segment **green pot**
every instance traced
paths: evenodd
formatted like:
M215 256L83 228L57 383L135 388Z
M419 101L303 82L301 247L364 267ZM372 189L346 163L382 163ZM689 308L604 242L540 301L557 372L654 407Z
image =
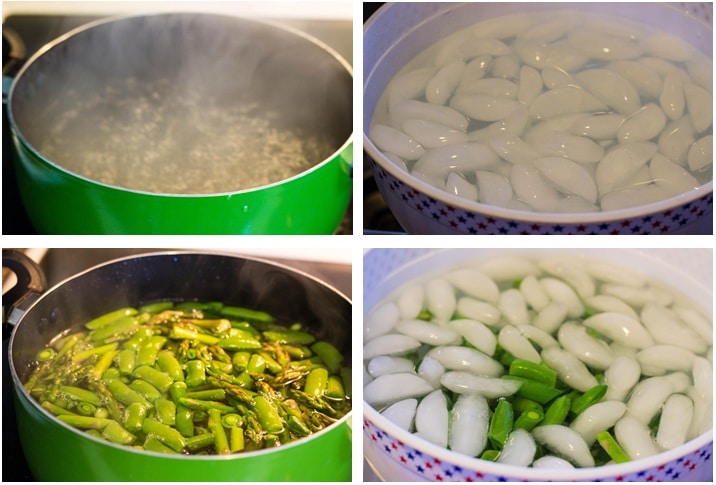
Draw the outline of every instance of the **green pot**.
M230 455L165 455L113 444L93 437L64 424L42 408L25 390L22 384L34 355L54 337L97 315L132 304L164 298L211 300L246 306L273 313L277 318L292 315L306 324L317 337L329 341L341 349L346 357L345 365L350 365L351 335L351 302L332 288L306 274L273 263L227 255L186 252L156 253L125 258L102 264L63 281L38 297L36 293L42 285L31 282L39 279L37 271L26 270L7 252L3 252L3 266L13 268L22 286L35 289L22 298L11 314L10 323L15 324L11 338L9 356L19 434L24 454L34 478L45 481L351 481L351 413L316 434L276 448Z
M99 21L77 29L41 49L18 74L8 96L8 111L16 155L16 170L22 201L38 233L57 234L331 234L337 230L350 202L352 190L352 75L350 65L325 45L301 33L271 24L212 14L157 14ZM266 109L280 109L286 125L303 128L329 142L334 151L305 171L279 182L248 189L214 194L181 194L146 192L98 182L68 170L60 161L48 158L37 149L61 120L63 109L55 107L72 92L102 93L107 81L127 75L150 80L176 78L175 66L187 64L206 74L207 93L226 88L228 95L220 105L230 106L240 89L233 87L243 68L241 56L259 56L246 61L259 64L247 88ZM202 51L223 35L228 39L224 61ZM145 55L131 55L110 46L119 39L127 52L149 52ZM290 102L272 100L273 93L285 93ZM199 52L188 52L187 44L197 41ZM81 139L102 135L83 132ZM90 73L82 79L75 72Z

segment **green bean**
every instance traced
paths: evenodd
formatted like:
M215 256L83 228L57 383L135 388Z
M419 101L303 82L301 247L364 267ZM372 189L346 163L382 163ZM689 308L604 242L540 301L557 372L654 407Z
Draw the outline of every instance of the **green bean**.
M107 313L87 322L84 326L88 329L93 330L104 327L122 318L138 314L136 308L127 307L116 310Z
M530 431L541 422L544 417L544 413L536 409L532 409L525 412L521 413L515 421L513 428L516 429L525 429L526 431Z
M214 436L215 450L217 454L227 454L231 453L228 441L224 427L222 426L220 412L215 409L208 409L208 422L207 426Z
M204 384L206 377L206 368L203 361L199 360L192 360L186 363L186 374L185 381L188 387L197 387Z
M102 404L101 399L94 393L85 389L74 386L64 385L60 387L60 391L66 395L69 399L77 401L82 401L90 403L98 406Z
M325 393L328 380L328 370L324 368L321 367L314 369L307 375L304 390L307 394L320 397Z
M228 306L224 305L219 312L221 315L232 318L243 319L266 323L274 322L274 317L265 312L236 306Z
M104 428L108 423L114 421L110 419L105 419L86 416L62 414L57 416L58 419L69 425L83 429L93 429L100 430Z
M282 431L284 427L280 417L277 411L267 399L263 396L259 395L254 398L255 403L254 408L262 428L268 433L273 433Z
M146 418L142 424L142 432L155 438L176 452L181 452L185 444L185 438L175 429L154 419Z
M35 359L39 362L45 362L51 360L57 356L57 352L54 349L50 348L45 348L37 353Z
M514 376L521 377L545 384L550 387L555 387L557 377L557 373L553 370L543 365L537 364L533 362L521 359L515 359L510 363L509 370L509 374Z
M131 432L137 432L142 430L142 425L147 413L148 408L137 402L128 405L125 412L124 426Z
M178 452L167 446L154 436L149 436L143 445L143 448L148 451L164 453L170 454L174 454L178 453Z
M545 404L561 394L561 391L553 387L551 387L536 381L512 375L504 375L501 379L520 381L522 384L516 393L517 396L524 397L535 401L541 404Z
M562 424L567 417L571 407L571 399L567 396L560 396L552 402L545 412L544 418L541 424L544 425L557 425Z
M226 391L223 389L206 389L208 390L193 391L187 392L187 397L195 399L204 400L213 400L220 401L225 399L226 395Z
M631 461L630 457L626 453L608 431L602 431L597 434L596 438L599 444L614 462L619 463L625 463Z
M107 382L107 388L115 398L118 401L123 404L128 406L132 403L138 403L148 408L152 407L147 399L138 392L132 389L127 385L118 379L114 379Z
M571 410L575 415L581 414L585 409L598 402L603 398L607 391L607 385L597 385L588 390L583 394L572 401Z
M132 443L136 440L136 436L125 429L118 423L112 420L103 428L101 435L106 439L114 443L128 445Z
M133 376L147 381L163 393L167 392L169 388L174 382L170 376L165 373L150 366L143 365L135 368L133 372Z
M164 350L158 352L156 361L159 369L169 376L174 381L184 381L184 372L178 359L177 359L172 351Z
M339 352L337 348L328 342L324 341L319 341L312 344L310 348L317 355L318 355L331 373L336 373L341 367L343 363L343 355Z
M162 392L148 382L144 380L140 379L135 379L127 385L130 387L130 388L138 392L143 396L150 402L154 402L154 401L162 396Z
M277 342L281 344L296 345L308 345L315 342L315 337L308 333L296 330L290 330L274 330L264 331L263 335L268 341Z
M502 449L509 435L513 428L514 420L513 408L510 402L501 398L498 402L490 422L487 435L488 439L494 448L500 450Z
M133 371L135 367L136 361L136 354L135 350L131 349L124 349L119 352L117 359L118 359L117 366L121 375L130 375Z
M185 438L186 448L192 451L196 451L206 447L214 444L215 440L213 433L202 433L197 435Z
M244 450L245 446L244 434L241 426L237 425L230 427L230 452L235 453Z
M117 342L91 348L75 353L72 357L72 361L75 363L80 363L90 357L95 355L99 355L115 350L118 346Z
M139 325L139 319L133 316L128 316L119 319L111 323L94 330L89 333L90 338L95 341L103 341L111 337L116 337L130 332Z
M139 366L143 365L150 366L154 365L159 351L167 341L166 337L159 335L153 335L146 340L138 350L136 358L136 365Z

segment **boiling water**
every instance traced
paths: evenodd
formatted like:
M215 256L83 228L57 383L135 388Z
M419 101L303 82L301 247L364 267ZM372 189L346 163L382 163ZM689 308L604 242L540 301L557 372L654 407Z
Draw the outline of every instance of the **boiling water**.
M282 126L282 112L252 99L242 100L229 104L207 92L187 89L177 93L169 80L140 82L132 77L108 85L100 92L72 91L47 109L58 119L38 147L45 156L73 172L96 181L139 191L178 194L204 194L239 191L278 182L299 174L328 157L335 148L326 138L302 129Z
M662 200L695 189L712 179L712 60L681 39L623 19L584 12L565 11L511 15L483 21L440 40L410 61L390 82L377 105L368 136L387 157L413 175L445 191L469 200L514 209L547 212L587 212L618 209Z

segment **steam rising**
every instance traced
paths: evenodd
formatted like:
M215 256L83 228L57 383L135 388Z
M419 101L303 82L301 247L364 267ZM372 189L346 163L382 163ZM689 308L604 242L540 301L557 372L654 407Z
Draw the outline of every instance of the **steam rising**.
M170 193L213 193L235 191L277 182L302 172L328 157L345 142L351 131L352 77L339 61L318 46L294 34L261 23L209 14L173 14L136 17L109 22L83 31L60 43L31 65L19 81L13 99L13 113L22 134L48 158L70 170L99 181L143 191Z

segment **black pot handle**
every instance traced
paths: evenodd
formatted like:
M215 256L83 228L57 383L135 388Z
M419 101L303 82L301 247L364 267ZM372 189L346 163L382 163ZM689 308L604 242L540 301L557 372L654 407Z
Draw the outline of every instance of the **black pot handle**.
M2 249L2 265L12 270L17 277L18 283L3 296L3 326L8 325L13 326L17 323L29 306L33 304L47 288L47 281L44 273L37 263L20 251L9 249Z

